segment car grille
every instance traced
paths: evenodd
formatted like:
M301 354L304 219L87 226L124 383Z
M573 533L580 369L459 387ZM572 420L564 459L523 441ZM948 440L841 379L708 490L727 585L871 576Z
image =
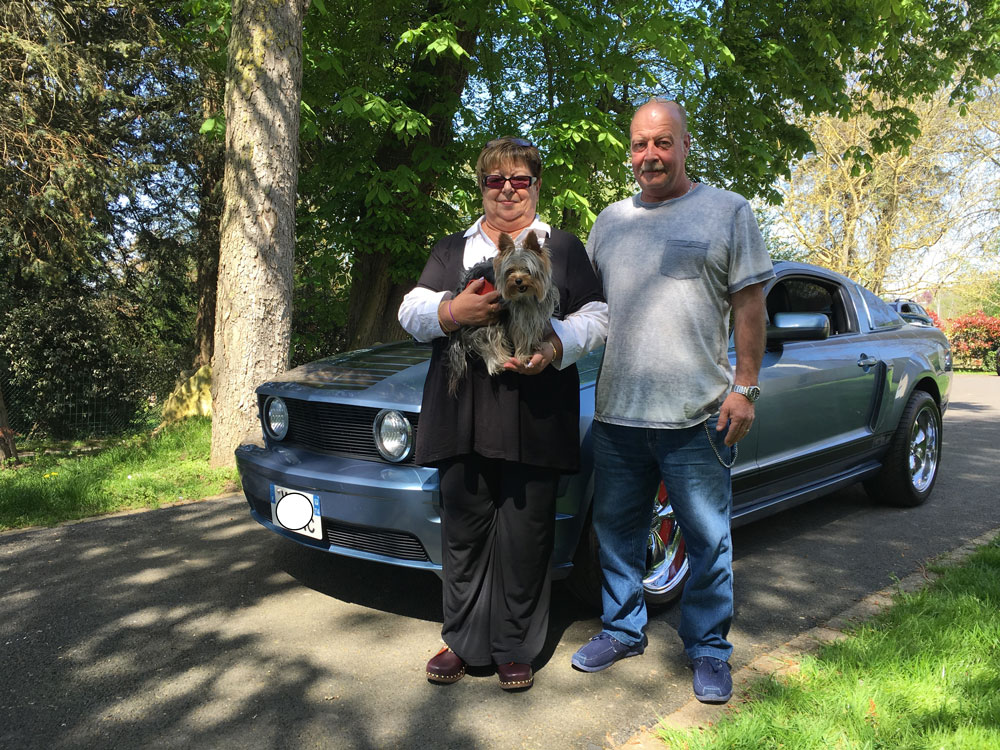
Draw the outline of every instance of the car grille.
M380 409L369 407L291 399L285 398L289 414L289 428L284 443L294 443L313 451L379 461L385 461L376 447L372 430L373 423ZM415 439L419 415L415 413L406 413L412 426ZM400 464L413 464L412 452L410 456Z
M355 550L407 560L425 562L430 561L422 544L415 536L406 533L346 524L323 519L327 540L330 544Z

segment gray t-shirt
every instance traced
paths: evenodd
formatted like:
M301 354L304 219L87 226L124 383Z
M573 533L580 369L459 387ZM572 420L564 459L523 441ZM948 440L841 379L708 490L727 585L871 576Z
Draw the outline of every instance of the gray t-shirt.
M607 207L596 219L586 247L602 284L609 307L610 323L605 353L597 384L596 420L630 427L683 428L698 424L717 411L732 386L732 369L728 357L729 341L730 293L774 277L772 265L749 202L738 194L700 184L686 195L660 203L643 203L637 195Z

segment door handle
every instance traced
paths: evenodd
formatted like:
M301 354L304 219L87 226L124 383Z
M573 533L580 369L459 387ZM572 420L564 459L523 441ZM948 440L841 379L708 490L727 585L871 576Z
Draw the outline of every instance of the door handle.
M875 357L871 357L863 353L862 353L857 363L858 366L866 369L873 366L877 365L878 361Z

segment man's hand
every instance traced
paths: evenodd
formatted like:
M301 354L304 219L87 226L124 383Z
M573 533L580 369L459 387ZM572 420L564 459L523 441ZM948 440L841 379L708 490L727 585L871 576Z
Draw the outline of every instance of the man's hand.
M726 445L731 447L737 442L745 437L753 424L755 413L754 404L741 394L731 392L721 406L719 420L716 428L717 432L723 431L728 426L724 441Z
M734 315L734 335L736 354L735 383L742 385L757 384L765 345L765 302L762 283L748 286L732 294L730 298ZM720 432L728 427L724 442L729 447L744 438L751 428L755 414L754 403L741 394L731 392L723 402L717 427Z
M482 295L478 293L486 283L482 277L474 280L460 293L450 301L450 310L442 319L452 318L452 322L456 322L462 325L482 326L491 324L497 321L500 308L500 293L495 290Z

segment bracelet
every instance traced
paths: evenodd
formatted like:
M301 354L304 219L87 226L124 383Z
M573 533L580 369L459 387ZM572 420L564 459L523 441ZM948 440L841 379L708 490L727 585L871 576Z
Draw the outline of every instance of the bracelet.
M559 354L559 350L554 340L549 339L548 342L552 346L553 350L553 354L550 362L554 362L556 358L558 358Z
M452 330L458 331L457 330L462 327L462 324L455 320L455 314L451 310L451 300L448 300L448 317L451 318L451 322L455 324L455 326ZM444 328L443 324L441 327Z

